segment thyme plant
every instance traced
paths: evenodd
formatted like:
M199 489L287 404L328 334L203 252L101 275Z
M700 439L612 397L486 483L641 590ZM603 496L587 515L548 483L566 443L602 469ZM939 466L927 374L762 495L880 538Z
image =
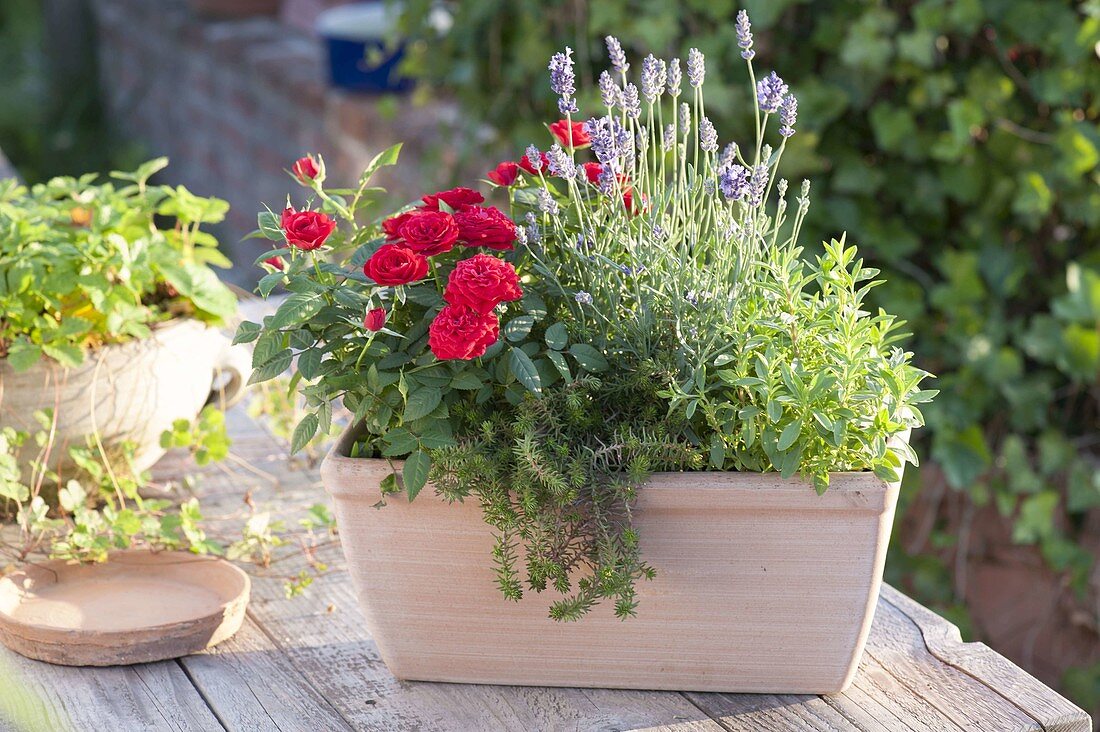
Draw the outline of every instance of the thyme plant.
M898 346L901 322L862 305L877 276L845 241L828 241L822 254L808 261L797 240L810 201L807 183L794 190L775 172L797 123L797 103L778 74L757 75L747 14L740 14L736 31L754 93L755 141L723 146L706 115L704 55L693 49L684 62L646 57L635 79L617 40L606 39L612 68L600 77L601 111L581 115L569 49L552 57L549 76L563 117L547 127L555 141L546 151L532 144L518 161L503 161L487 177L507 194L508 218L466 187L424 197L421 206L366 224L359 212L374 164L354 190L326 191L322 166L296 164L294 176L312 192L306 209L261 214L260 235L287 243L268 257L262 290L282 283L293 294L264 324L244 324L237 339L258 341L255 380L271 379L297 358L297 378L312 409L294 432L298 448L331 422L332 400L341 399L364 428L352 456L406 460L383 485L384 493L404 489L411 501L429 481L446 500L477 500L497 540L493 558L504 597L553 590L550 617L574 621L606 599L624 619L637 611L636 582L654 576L630 517L634 499L654 470L776 471L826 491L831 471L866 470L893 482L904 459L916 462L904 434L923 421L918 405L934 395L919 386L925 375Z

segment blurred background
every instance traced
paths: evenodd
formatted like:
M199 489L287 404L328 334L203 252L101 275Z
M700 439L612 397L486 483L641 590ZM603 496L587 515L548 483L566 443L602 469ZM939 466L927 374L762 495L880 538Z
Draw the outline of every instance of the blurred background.
M937 374L941 391L919 440L922 469L908 471L887 571L889 581L957 622L967 640L982 640L1095 713L1100 709L1100 36L1100 0L752 0L498 0L347 3L335 0L4 0L0 8L0 148L25 180L126 167L158 154L172 158L163 180L228 200L234 208L218 234L237 265L226 277L246 287L256 280L254 240L244 241L262 201L277 209L293 186L284 171L307 151L323 154L335 185L351 183L371 155L404 140L403 165L385 181L395 204L456 182L471 184L502 159L515 159L527 143L550 144L542 124L556 119L545 62L562 45L574 48L581 88L590 90L606 62L601 38L615 33L634 54L678 55L695 45L706 54L708 111L726 140L747 138L749 90L731 22L740 6L754 21L758 70L778 70L799 98L799 124L783 162L788 178L812 180L813 202L803 242L846 233L890 282L874 292L876 303L909 320L918 364Z

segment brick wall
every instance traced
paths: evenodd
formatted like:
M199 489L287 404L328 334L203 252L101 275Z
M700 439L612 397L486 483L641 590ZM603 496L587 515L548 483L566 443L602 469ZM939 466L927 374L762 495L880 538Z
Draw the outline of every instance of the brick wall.
M241 237L255 227L255 214L263 201L274 209L282 205L288 191L298 191L283 171L307 151L324 155L332 184L343 187L351 184L374 153L403 140L402 167L388 171L379 181L393 192L394 201L410 200L430 187L442 187L457 179L457 110L445 102L416 103L412 98L350 94L327 88L322 42L311 35L300 15L296 24L265 17L217 22L195 16L185 0L93 0L98 32L101 84L112 127L124 140L139 143L148 157L167 155L171 160L165 182L182 184L199 194L226 198L232 206L227 222L215 231L238 266L226 278L245 286L257 277L250 263L267 245L257 240L240 241Z

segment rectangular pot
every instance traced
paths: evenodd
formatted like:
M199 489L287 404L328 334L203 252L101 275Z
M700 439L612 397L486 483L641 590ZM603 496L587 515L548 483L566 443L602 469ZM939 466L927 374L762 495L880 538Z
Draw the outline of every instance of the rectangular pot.
M392 470L388 461L347 457L356 433L349 429L325 459L320 474L333 499L344 551L369 629L388 668L399 679L472 683L707 691L821 694L843 691L853 679L874 616L898 492L898 484L887 484L870 473L833 473L829 491L819 497L810 485L771 474L718 472L657 473L639 491L634 517L645 559L658 571L655 580L639 582L637 617L622 621L614 617L612 603L604 603L577 622L560 623L546 616L553 594L528 591L520 602L506 601L497 590L491 557L493 538L476 501L448 504L427 487L411 505L403 494L387 495L385 507L372 508L381 498L380 483Z

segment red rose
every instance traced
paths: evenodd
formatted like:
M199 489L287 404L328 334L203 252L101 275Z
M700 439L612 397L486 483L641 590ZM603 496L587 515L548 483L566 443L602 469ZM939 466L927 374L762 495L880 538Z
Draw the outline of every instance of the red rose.
M588 148L591 144L591 138L584 130L584 122L570 122L565 119L561 119L549 125L549 130L560 143L564 147L568 148L570 144L570 136L572 140L572 146L576 149Z
M509 161L505 161L498 164L495 169L488 173L489 180L498 185L507 187L513 185L518 178L519 164Z
M582 165L588 182L594 184L598 184L603 168L602 164L597 162L587 162Z
M428 272L429 264L425 257L405 247L394 244L383 244L364 265L364 273L380 285L402 285L422 279Z
M459 237L459 229L453 216L449 213L421 209L411 213L402 223L398 232L407 247L425 256L431 256L450 251Z
M496 316L491 314L482 314L467 306L447 304L437 315L429 327L429 345L434 355L441 360L455 359L470 360L479 357L499 339L499 322Z
M409 211L395 215L386 219L382 223L382 229L388 239L395 240L401 238L400 231L401 226L417 211Z
M490 313L499 303L519 300L523 294L514 266L496 256L480 253L469 258L459 261L450 275L443 297L446 302L452 305L465 305L482 314Z
M376 308L366 312L363 323L365 328L373 332L377 332L383 328L387 319L387 315L384 308Z
M306 156L298 159L293 165L291 171L296 178L303 184L307 184L307 181L315 179L318 176L319 170L311 154Z
M459 239L469 246L483 246L491 249L504 250L511 249L517 236L515 224L496 207L470 207L455 214L454 218L459 230Z
M457 187L449 190L423 196L422 200L426 210L438 211L440 199L454 211L458 211L469 206L484 203L484 197L478 192L472 189L463 187Z
M281 256L274 256L264 260L264 263L279 271L285 271L286 267L286 262Z
M292 207L288 207L282 212L281 225L287 242L290 246L307 251L318 249L336 228L336 222L330 217L323 213L315 211L297 211Z
M532 165L526 154L524 154L518 163L518 167L530 174L537 175L539 171L536 171ZM540 152L541 166L541 170L547 172L543 174L549 174L548 171L549 160L547 152Z

